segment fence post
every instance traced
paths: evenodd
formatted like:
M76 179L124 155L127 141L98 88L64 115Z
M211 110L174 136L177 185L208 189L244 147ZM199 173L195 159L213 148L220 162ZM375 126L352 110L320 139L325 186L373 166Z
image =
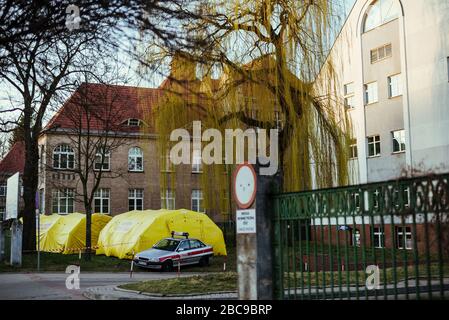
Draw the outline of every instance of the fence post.
M12 223L11 230L11 245L10 264L13 266L19 266L19 268L22 264L22 237L23 229L22 225L19 221L18 219L14 219Z
M273 298L279 300L283 299L283 292L282 279L283 281L282 272L282 263L281 240L280 213L279 202L276 198L273 203L274 207L274 213L273 240L272 244L273 248L273 283Z
M274 237L275 204L272 197L273 194L279 192L280 182L280 175L269 176L260 174L260 164L256 165L257 181L256 203L257 249L257 296L259 300L271 300L274 298L276 281L275 279L274 264L275 253L273 249Z

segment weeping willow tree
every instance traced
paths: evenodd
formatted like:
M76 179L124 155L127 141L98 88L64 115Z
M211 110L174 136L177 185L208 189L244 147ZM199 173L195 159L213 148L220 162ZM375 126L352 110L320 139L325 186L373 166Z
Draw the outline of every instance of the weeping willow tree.
M201 120L203 129L216 128L222 132L226 129L247 128L279 129L279 159L284 191L307 190L316 187L327 187L346 184L348 180L348 149L350 128L343 105L338 97L338 82L330 59L326 59L331 36L335 31L333 2L326 0L246 0L206 1L188 27L191 34L202 40L205 45L186 52L177 51L173 56L171 76L161 85L166 91L164 98L152 114L159 137L160 152L165 153L168 149L170 132L177 128L191 129L192 121ZM203 165L202 183L205 194L205 207L212 209L220 207L221 211L229 210L229 181L232 170L228 165ZM163 183L174 183L163 176Z

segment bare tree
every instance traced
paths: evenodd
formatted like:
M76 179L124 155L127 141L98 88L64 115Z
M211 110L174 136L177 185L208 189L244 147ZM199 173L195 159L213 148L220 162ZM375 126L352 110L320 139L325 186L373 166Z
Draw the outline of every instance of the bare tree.
M181 8L188 2L184 0L150 0L144 1L122 0L79 1L75 3L80 9L81 27L71 32L65 26L68 16L66 10L71 1L19 1L5 0L0 3L0 80L3 92L0 108L0 127L3 132L11 132L19 123L18 119L24 119L22 124L25 146L25 166L23 176L23 190L24 208L22 214L24 225L23 250L34 251L36 247L35 220L35 194L37 190L39 157L38 150L38 138L42 131L43 121L51 103L55 101L57 96L63 94L73 86L73 75L83 70L82 55L89 55L95 57L108 49L115 50L129 38L126 27L135 29L142 26L169 46L174 46L179 42L186 43L186 38L178 41L175 20L188 18ZM169 26L168 21L174 22L175 26Z
M112 81L107 81L108 84L100 83L82 83L80 86L60 110L56 119L47 129L49 133L56 134L67 142L74 152L73 166L69 166L63 171L75 174L77 178L75 190L79 190L76 186L80 185L80 192L74 194L81 199L86 215L86 259L90 259L91 245L91 219L93 211L93 203L95 195L103 178L114 179L122 176L127 171L126 167L112 169L110 162L111 154L121 146L127 143L127 138L129 134L129 128L124 122L127 118L127 111L120 103L119 99L123 99L116 86L112 85ZM58 188L70 186L70 182L54 182L54 186ZM53 171L53 163L47 163L47 170ZM60 159L51 159L54 161L61 161ZM72 161L68 158L62 161ZM54 149L50 148L49 152Z
M89 54L94 37L84 36L71 38L55 39L43 42L43 38L39 35L12 46L7 45L8 55L6 59L10 68L0 70L0 77L4 86L10 89L8 93L10 104L2 106L0 112L1 116L1 127L10 132L20 125L25 145L25 164L23 176L23 190L24 208L22 215L24 219L24 250L35 250L35 220L34 216L35 208L34 200L38 181L38 138L41 133L43 120L49 107L56 96L63 94L73 85L73 76L84 67L75 58L83 54Z

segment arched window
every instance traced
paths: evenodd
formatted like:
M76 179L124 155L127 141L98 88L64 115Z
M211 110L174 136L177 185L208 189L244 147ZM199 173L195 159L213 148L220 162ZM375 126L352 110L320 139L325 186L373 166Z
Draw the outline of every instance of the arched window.
M75 165L75 153L73 149L68 145L63 144L65 145L59 145L54 149L53 154L53 168L56 169L74 169Z
M397 0L377 0L372 2L368 9L365 17L364 28L364 32L369 31L379 26L389 22L399 17L400 13L400 9L399 4Z
M130 149L129 148L128 159L128 165L129 171L138 172L144 171L143 170L143 154L142 150L138 147L134 147Z
M109 171L110 169L110 160L111 156L110 151L105 148L98 147L97 150L95 158L94 166L94 170L100 171L99 170L105 171Z

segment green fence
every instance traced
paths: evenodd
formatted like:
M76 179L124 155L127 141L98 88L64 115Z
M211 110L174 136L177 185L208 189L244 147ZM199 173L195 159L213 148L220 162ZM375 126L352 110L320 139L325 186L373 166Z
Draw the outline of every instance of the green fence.
M306 192L275 195L274 246L275 297L279 299L443 299L449 297L449 175L434 176Z

